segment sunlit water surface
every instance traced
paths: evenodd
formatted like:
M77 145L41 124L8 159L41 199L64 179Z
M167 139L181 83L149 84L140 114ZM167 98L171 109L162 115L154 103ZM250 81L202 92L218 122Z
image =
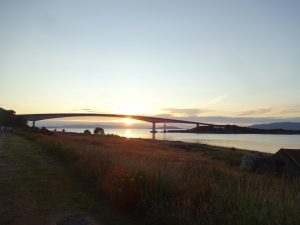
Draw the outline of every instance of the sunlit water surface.
M255 150L265 152L273 153L277 151L281 148L296 148L300 149L300 135L272 135L250 134L203 134L181 133L160 133L160 132L155 135L155 139L162 140L181 141L193 143L202 143L219 146L240 148L242 149ZM150 133L150 129L105 129L105 134L114 134L125 137L130 138L152 138L152 134ZM84 128L67 128L65 132L74 132L83 133ZM93 129L88 129L92 132L93 132Z

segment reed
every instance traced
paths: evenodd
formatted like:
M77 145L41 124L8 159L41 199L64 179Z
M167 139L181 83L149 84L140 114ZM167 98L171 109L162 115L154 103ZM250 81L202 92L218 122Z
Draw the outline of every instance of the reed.
M139 224L230 224L248 225L253 224L283 224L293 225L300 224L300 179L242 171L232 164L232 160L227 156L232 154L232 158L239 158L240 152L232 152L228 153L231 149L216 150L216 148L203 145L199 145L199 151L186 151L170 142L165 142L137 139L127 139L118 137L71 134L56 134L51 136L39 135L35 138L47 152L56 156L73 167L81 176L97 188L111 203L114 207L127 214L135 217ZM226 155L225 161L216 159L217 153Z

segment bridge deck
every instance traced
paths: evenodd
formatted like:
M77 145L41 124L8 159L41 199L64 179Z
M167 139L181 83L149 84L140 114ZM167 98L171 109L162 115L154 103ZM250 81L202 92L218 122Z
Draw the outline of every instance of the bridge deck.
M51 119L69 117L110 117L125 118L129 118L147 122L154 123L179 123L187 124L208 125L214 125L212 124L204 123L200 122L192 121L181 120L164 118L145 116L133 115L113 114L107 114L87 113L51 113L47 114L20 114L18 115L24 117L29 121L37 121Z

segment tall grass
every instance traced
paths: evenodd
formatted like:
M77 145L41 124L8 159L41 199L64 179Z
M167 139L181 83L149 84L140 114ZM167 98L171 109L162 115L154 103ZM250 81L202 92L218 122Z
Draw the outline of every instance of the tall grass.
M241 225L260 224L266 225L270 224L287 225L300 224L300 179L294 179L267 174L263 174L241 171L219 160L212 160L207 152L210 146L202 146L205 150L205 154L201 154L201 145L199 152L193 151L184 151L166 142L154 142L149 140L131 139L72 134L57 134L52 136L38 136L36 140L49 152L57 156L74 167L81 177L87 180L99 190L111 203L115 207L127 214L135 216L139 224L221 224L230 225L237 224Z

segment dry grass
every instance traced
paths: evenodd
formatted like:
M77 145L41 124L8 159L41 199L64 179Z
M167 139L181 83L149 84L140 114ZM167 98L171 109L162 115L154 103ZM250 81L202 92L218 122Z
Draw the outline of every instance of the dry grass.
M47 155L43 149L34 143L14 134L8 134L0 136L0 225L47 225L54 224L64 216L80 212L86 215L93 215L95 211L102 211L102 207L95 207L101 198L92 188L87 187L85 182L83 182L74 176L73 172L53 158Z
M116 137L75 134L56 134L52 136L36 136L37 141L41 143L47 151L58 156L66 162L70 163L80 174L84 178L97 187L115 207L130 215L134 215L139 224L246 224L276 224L285 225L300 224L300 180L266 174L259 174L241 171L227 163L231 158L237 160L242 152L202 145L193 145L177 143L137 139L128 139Z

